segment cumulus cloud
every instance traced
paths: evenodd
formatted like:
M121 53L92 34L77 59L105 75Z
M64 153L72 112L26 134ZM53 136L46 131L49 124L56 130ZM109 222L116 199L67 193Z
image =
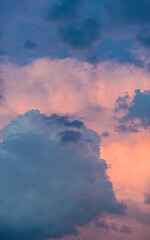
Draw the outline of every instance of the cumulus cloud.
M21 240L34 239L43 240L49 237L58 238L68 234L77 234L76 226L81 226L85 225L97 217L101 217L102 212L106 212L116 214L123 214L125 208L123 204L117 201L113 191L112 185L106 174L107 166L106 162L99 158L99 149L100 139L96 132L86 128L81 122L57 115L48 117L36 110L32 110L18 117L0 131L0 135L2 140L0 144L0 161L1 165L0 172L0 187L1 191L0 202L1 221L0 228L0 238L3 240Z
M141 91L140 89L136 90L135 89L135 94L132 100L130 97L127 93L124 97L119 97L116 102L116 106L115 111L118 112L123 111L121 110L126 110L126 114L119 118L118 117L118 121L120 124L117 128L121 130L122 131L128 131L135 132L139 131L137 129L138 127L142 127L146 129L150 126L150 91L146 91L142 92Z

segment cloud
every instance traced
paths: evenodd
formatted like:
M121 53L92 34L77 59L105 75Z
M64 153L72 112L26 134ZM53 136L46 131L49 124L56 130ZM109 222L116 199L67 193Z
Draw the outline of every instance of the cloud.
M25 43L24 48L28 49L29 50L36 49L37 47L36 43L33 42L29 40L28 39Z
M101 36L100 25L97 19L90 17L90 12L88 12L89 8L89 3L83 4L81 0L75 0L71 1L67 0L62 0L50 7L47 14L47 20L54 21L52 22L58 21L58 24L56 24L56 27L60 36L61 36L61 40L69 46L76 49L80 49L85 48L92 45L92 43L93 43L100 39ZM86 7L86 11L88 14L88 18L82 16L79 16L78 12L78 8L80 7L82 6Z
M119 97L116 102L117 105L116 106L115 111L120 112L118 111L127 110L127 114L126 112L125 115L120 118L118 118L118 121L121 125L118 126L120 130L125 131L132 131L137 132L137 129L135 128L142 127L146 129L150 126L150 91L145 91L143 92L142 93L140 89L136 90L135 89L135 94L133 98L133 100L129 101L130 98L128 94L124 97Z
M127 58L120 58L115 60L120 61L118 62L124 65L132 66L133 65L139 68L144 68L145 64L143 63L145 62L140 59L136 59L131 57Z
M150 48L150 34L148 33L145 34L143 33L139 34L136 36L136 39L140 44L146 48Z
M145 193L144 195L145 199L145 201L144 201L146 205L150 205L150 194L149 193Z
M146 0L137 0L135 3L135 0L115 0L112 2L113 1L109 1L105 4L105 8L110 17L119 24L135 24L139 25L148 24L150 23L150 16L149 14L150 2Z
M78 17L78 13L77 11L78 9L82 4L81 0L72 0L74 1L66 0L60 0L62 1L58 1L58 2L51 6L47 13L47 20L52 21L69 21L77 18Z
M56 123L61 126L70 127L79 128L84 127L84 123L78 120L69 121L69 117L67 116L59 116L56 114L54 114L49 117L45 116L44 118L46 122L50 124L50 123L54 123L52 124Z
M12 61L20 65L24 65L31 62L32 60L48 56L52 58L65 58L70 57L96 64L104 59L110 60L111 59L121 60L122 64L134 64L139 68L144 66L144 61L141 56L135 57L132 51L133 48L136 43L134 39L138 32L134 29L132 32L128 30L126 35L123 27L118 29L116 22L109 20L103 10L106 0L95 0L91 1L81 0L75 0L71 1L67 0L37 0L35 4L35 0L27 0L21 3L17 0L12 1L6 0L1 8L1 16L2 20L1 27L1 42L0 47L1 55L6 56ZM116 9L118 9L119 1L116 1L117 3ZM118 19L118 23L123 22ZM14 30L18 34L14 35ZM26 42L28 41L32 42L33 44ZM31 49L35 51L26 51Z
M82 136L80 132L71 130L66 130L68 131L64 131L59 134L61 137L61 142L65 143L70 142L76 142L80 141Z
M0 172L0 187L1 191L0 202L1 221L0 228L0 238L3 240L22 240L33 239L44 240L48 238L58 238L68 234L78 234L76 226L83 226L87 224L96 217L100 217L103 212L118 214L123 214L125 209L124 204L117 201L113 191L112 185L106 174L107 166L106 162L99 158L99 146L100 140L97 133L85 127L78 127L65 124L61 122L62 117L57 116L57 119L49 122L45 119L45 115L37 111L33 110L19 116L8 125L0 131L0 135L3 140L0 144L1 165ZM68 118L67 124L74 122Z
M76 49L82 49L90 46L97 41L101 39L101 35L100 26L99 22L95 19L91 18L87 18L89 19L86 19L82 22L78 24L74 25L67 24L69 25L61 27L59 29L59 33L63 42Z
M131 228L127 226L122 226L120 230L120 232L125 233L123 234L128 234L132 232Z
M104 221L98 221L96 222L96 226L99 228L103 228L107 230L110 229L115 230L113 231L117 231L117 228L115 224L113 223L110 224L103 220Z
M127 234L131 233L132 231L130 227L123 225L120 229L117 225L116 227L116 224L112 222L110 223L108 223L104 220L100 221L96 221L96 225L98 228L102 228L108 230L113 230L113 231L122 233Z
M148 31L150 24L150 14L149 16L150 2L147 0L116 0L112 1L108 0L105 4L104 8L108 17L108 21L113 23L112 27L113 31L118 33L121 32L120 37L122 38L121 33L122 35L124 34L122 31L122 26L123 26L127 29L125 30L126 34L124 36L126 39L127 35L130 40L132 39L134 44L135 48L141 48L139 47L149 48L150 46L150 35ZM138 62L139 61L135 59L135 63L140 64L139 68L142 63ZM132 51L131 49L131 53L134 63L134 56L132 55ZM139 60L143 61L142 56ZM140 43L140 47L137 43ZM134 48L133 45L132 48Z
M32 109L38 109L43 113L49 115L54 113L67 115L67 113L74 114L80 119L84 118L84 122L88 120L88 124L92 123L92 127L101 134L105 129L111 134L112 131L109 128L109 122L112 117L116 100L119 96L123 96L124 92L128 92L130 96L134 96L134 89L140 89L143 91L149 89L149 77L144 69L126 65L127 66L114 62L101 62L94 67L86 62L81 62L71 58L65 59L55 59L43 58L41 59L35 60L25 66L21 66L6 62L1 65L1 77L3 85L1 96L3 96L3 106L0 107L1 118L0 127L2 127L7 124L10 120L14 119L17 115L22 114ZM83 125L77 122L73 124ZM66 121L62 117L61 121ZM110 116L106 116L107 112ZM97 122L99 118L101 121Z
M104 131L101 135L101 137L108 137L109 135L110 134L106 131Z

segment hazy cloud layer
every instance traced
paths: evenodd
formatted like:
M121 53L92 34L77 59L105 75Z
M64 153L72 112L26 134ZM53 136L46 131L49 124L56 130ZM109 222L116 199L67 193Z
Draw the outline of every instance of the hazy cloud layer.
M97 133L83 126L73 123L78 123L65 118L65 125L62 117L57 116L56 121L53 116L49 117L49 121L38 111L33 110L23 115L20 115L0 132L1 137L3 141L0 145L1 164L0 173L0 187L1 191L0 202L1 221L0 230L0 238L3 240L12 240L45 239L49 237L58 238L67 234L77 234L76 226L85 225L95 218L100 217L103 212L118 214L123 214L125 209L124 205L116 200L111 183L106 175L107 165L105 161L99 158L99 146L100 140Z

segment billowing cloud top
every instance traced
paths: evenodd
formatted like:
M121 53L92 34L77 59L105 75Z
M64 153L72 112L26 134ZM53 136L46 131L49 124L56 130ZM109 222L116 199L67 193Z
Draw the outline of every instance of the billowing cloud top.
M0 131L0 136L3 140L0 144L0 187L1 191L0 200L0 211L1 215L0 234L0 239L5 240L26 240L30 239L34 240L43 240L51 237L58 238L70 233L77 234L76 226L84 225L96 218L101 216L103 212L107 212L117 214L124 214L124 205L116 200L111 183L106 175L107 165L105 161L99 158L99 149L100 139L96 132L86 128L82 122L77 120L72 120L66 116L53 115L48 117L36 110L33 110L19 116L7 126Z

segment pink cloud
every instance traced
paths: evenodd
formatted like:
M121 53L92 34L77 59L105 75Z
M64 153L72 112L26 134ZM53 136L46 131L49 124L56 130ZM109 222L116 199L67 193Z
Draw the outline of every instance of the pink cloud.
M1 120L0 124L0 128L7 124L19 114L21 114L32 109L38 109L43 113L48 115L53 113L66 114L70 114L84 120L88 126L96 131L101 135L103 131L107 131L110 135L106 138L102 138L101 149L101 156L113 166L107 171L113 184L116 194L119 199L125 199L131 213L131 206L127 200L132 200L139 204L142 212L149 211L144 204L144 197L143 193L148 191L150 166L149 161L150 157L149 150L149 146L150 140L148 132L144 130L139 133L118 133L114 131L114 114L113 110L115 106L115 102L119 96L123 96L127 91L132 99L135 89L150 90L150 85L149 74L145 70L134 67L130 68L125 66L108 62L101 63L94 69L90 64L70 59L61 60L39 59L26 66L19 66L8 63L1 66L1 77L3 81L4 93L4 100L0 107ZM111 230L97 229L92 222L88 228L80 228L81 232L79 240L90 239L99 240L100 236L108 240L126 240L127 236ZM132 225L133 229L132 233L128 235L128 240L148 240L149 231L148 227L136 221L135 217L128 212L127 216L123 219L117 221L126 224ZM63 240L71 240L78 239L78 237L67 236Z

